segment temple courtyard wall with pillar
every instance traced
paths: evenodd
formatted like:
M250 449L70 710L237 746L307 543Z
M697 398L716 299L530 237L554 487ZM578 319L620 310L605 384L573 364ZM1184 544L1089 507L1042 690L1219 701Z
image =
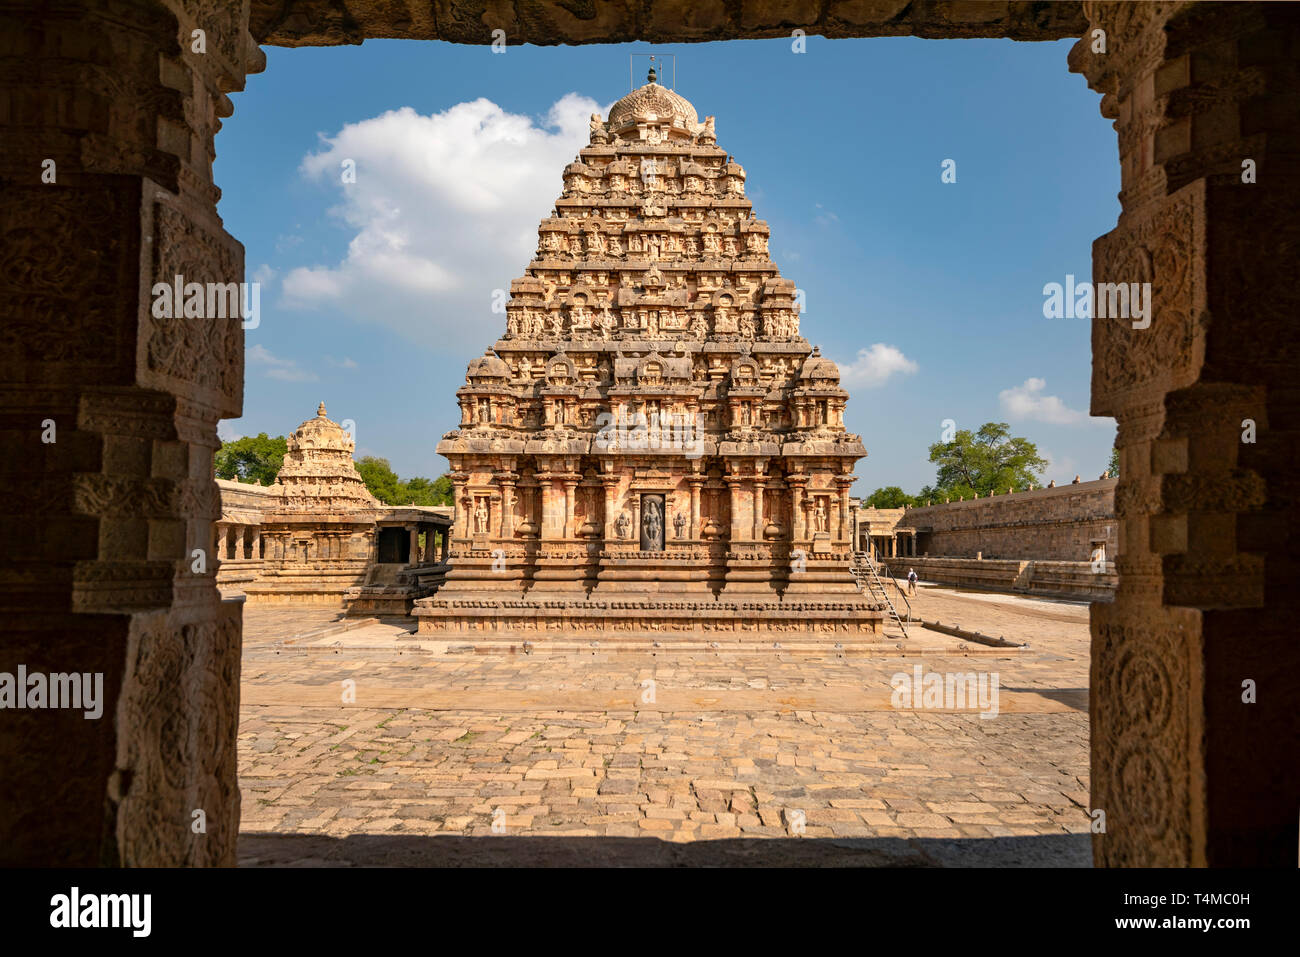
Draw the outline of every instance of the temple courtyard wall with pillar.
M913 568L921 579L949 585L1090 601L1112 601L1118 582L1116 563L1121 545L1115 506L1116 478L1105 476L1097 480L993 495L961 501L947 501L903 509L877 509L854 504L855 548L888 567L890 576L902 578Z

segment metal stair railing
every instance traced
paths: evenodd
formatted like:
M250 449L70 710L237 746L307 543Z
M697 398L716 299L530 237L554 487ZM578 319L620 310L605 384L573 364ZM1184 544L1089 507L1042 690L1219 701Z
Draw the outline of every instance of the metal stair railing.
M880 576L883 581L893 584L897 594L904 604L906 608L906 622L910 624L915 620L919 620L913 618L909 600L906 593L896 577L892 576L887 565L880 565Z
M854 552L851 568L858 585L865 590L875 599L884 603L888 610L890 619L897 624L906 639L907 635L906 624L898 612L877 570L868 553L862 552ZM900 597L904 597L908 612L908 621L911 621L910 605L900 591Z

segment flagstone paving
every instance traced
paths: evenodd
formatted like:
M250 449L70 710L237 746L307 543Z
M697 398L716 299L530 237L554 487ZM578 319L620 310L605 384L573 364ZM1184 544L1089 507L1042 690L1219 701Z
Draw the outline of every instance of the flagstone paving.
M910 655L904 650L868 655L643 651L467 655L410 646L399 624L378 624L297 646L284 639L321 628L334 614L256 606L246 609L240 736L242 863L359 863L321 850L321 842L268 846L267 838L304 834L325 840L373 836L552 837L572 840L650 838L671 842L782 839L766 847L788 849L792 839L875 840L871 847L904 847L903 862L962 863L961 847L972 861L1010 839L1067 837L1037 845L1038 862L1087 864L1088 802L1087 605L925 588L912 604L923 617L1031 644L1028 650ZM900 710L894 706L891 677L926 672L998 675L998 713L983 718L976 709ZM546 862L546 844L528 840L517 845L531 862ZM407 859L391 840L369 854ZM473 851L461 851L460 863L475 863ZM511 862L500 849L491 851L493 861ZM935 633L913 629L913 643Z

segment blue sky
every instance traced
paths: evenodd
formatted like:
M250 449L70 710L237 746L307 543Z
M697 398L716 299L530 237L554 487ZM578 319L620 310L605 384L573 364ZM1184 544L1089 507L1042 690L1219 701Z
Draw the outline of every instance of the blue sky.
M805 54L793 53L789 39L655 47L678 56L676 90L716 121L717 141L747 169L747 193L772 230L771 257L806 294L802 334L841 364L851 396L846 421L868 448L853 494L892 484L913 492L935 477L926 453L948 419L972 430L988 420L1007 421L1051 458L1047 479L1095 478L1105 468L1114 436L1114 420L1089 418L1090 322L1043 317L1044 284L1090 278L1092 241L1116 224L1119 175L1115 134L1081 77L1066 71L1070 43L895 38L831 41L809 36ZM262 282L260 326L248 331L244 417L223 423L222 436L288 433L325 401L332 419L354 421L359 453L387 457L402 476L442 474L447 463L433 451L441 435L459 421L455 397L467 363L499 337L505 317L491 311L493 293L523 273L536 241L536 225L561 192L561 170L586 140L587 116L628 92L628 54L647 45L489 48L409 41L370 41L358 47L267 49L267 71L251 77L217 139L216 177L225 227L245 245L247 277ZM956 161L956 183L941 183L941 163ZM342 183L343 161L355 162L356 183Z

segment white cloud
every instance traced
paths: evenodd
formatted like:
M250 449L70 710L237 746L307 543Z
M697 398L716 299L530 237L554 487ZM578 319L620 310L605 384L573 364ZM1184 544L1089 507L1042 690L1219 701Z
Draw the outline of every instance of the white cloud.
M276 272L269 264L263 263L252 273L252 280L264 286L269 285L276 275Z
M333 265L317 264L292 269L283 279L284 306L300 308L331 304L356 319L383 323L414 342L447 349L475 346L504 331L504 315L491 312L494 289L508 290L511 280L522 275L536 248L538 223L561 193L560 171L586 142L589 115L600 108L594 100L571 92L555 103L543 121L507 112L486 98L459 104L439 113L423 115L408 107L347 125L301 162L302 173L337 190L341 202L331 211L353 234L345 259ZM355 183L342 183L343 162L355 161Z
M823 211L814 216L814 222L822 226L827 226L839 221L839 216L832 211L828 210L820 203L816 203L815 208Z
M219 420L217 427L218 438L224 442L233 442L243 437L242 433L238 432L234 427L232 423L225 420Z
M349 357L345 357L342 359L337 359L331 356L326 356L325 361L330 365L337 368L350 369L358 368L358 363Z
M855 360L848 364L841 364L841 382L846 386L850 385L868 388L882 386L895 374L913 374L920 368L915 361L909 359L896 347L882 343L875 343L868 349L860 349Z
M1058 486L1070 483L1077 473L1077 462L1074 457L1067 455L1058 459L1051 451L1044 449L1039 452L1047 462L1041 481L1044 485L1050 481L1055 481Z
M318 378L314 373L301 369L295 360L276 357L259 343L246 349L246 364L261 366L266 377L286 381L314 381Z
M1042 378L1030 377L1020 386L1003 390L999 394L1000 405L1004 413L1016 420L1038 421L1058 425L1074 425L1088 423L1091 417L1087 413L1069 408L1059 397L1042 394L1047 382ZM1108 419L1092 420L1103 424L1111 423Z

